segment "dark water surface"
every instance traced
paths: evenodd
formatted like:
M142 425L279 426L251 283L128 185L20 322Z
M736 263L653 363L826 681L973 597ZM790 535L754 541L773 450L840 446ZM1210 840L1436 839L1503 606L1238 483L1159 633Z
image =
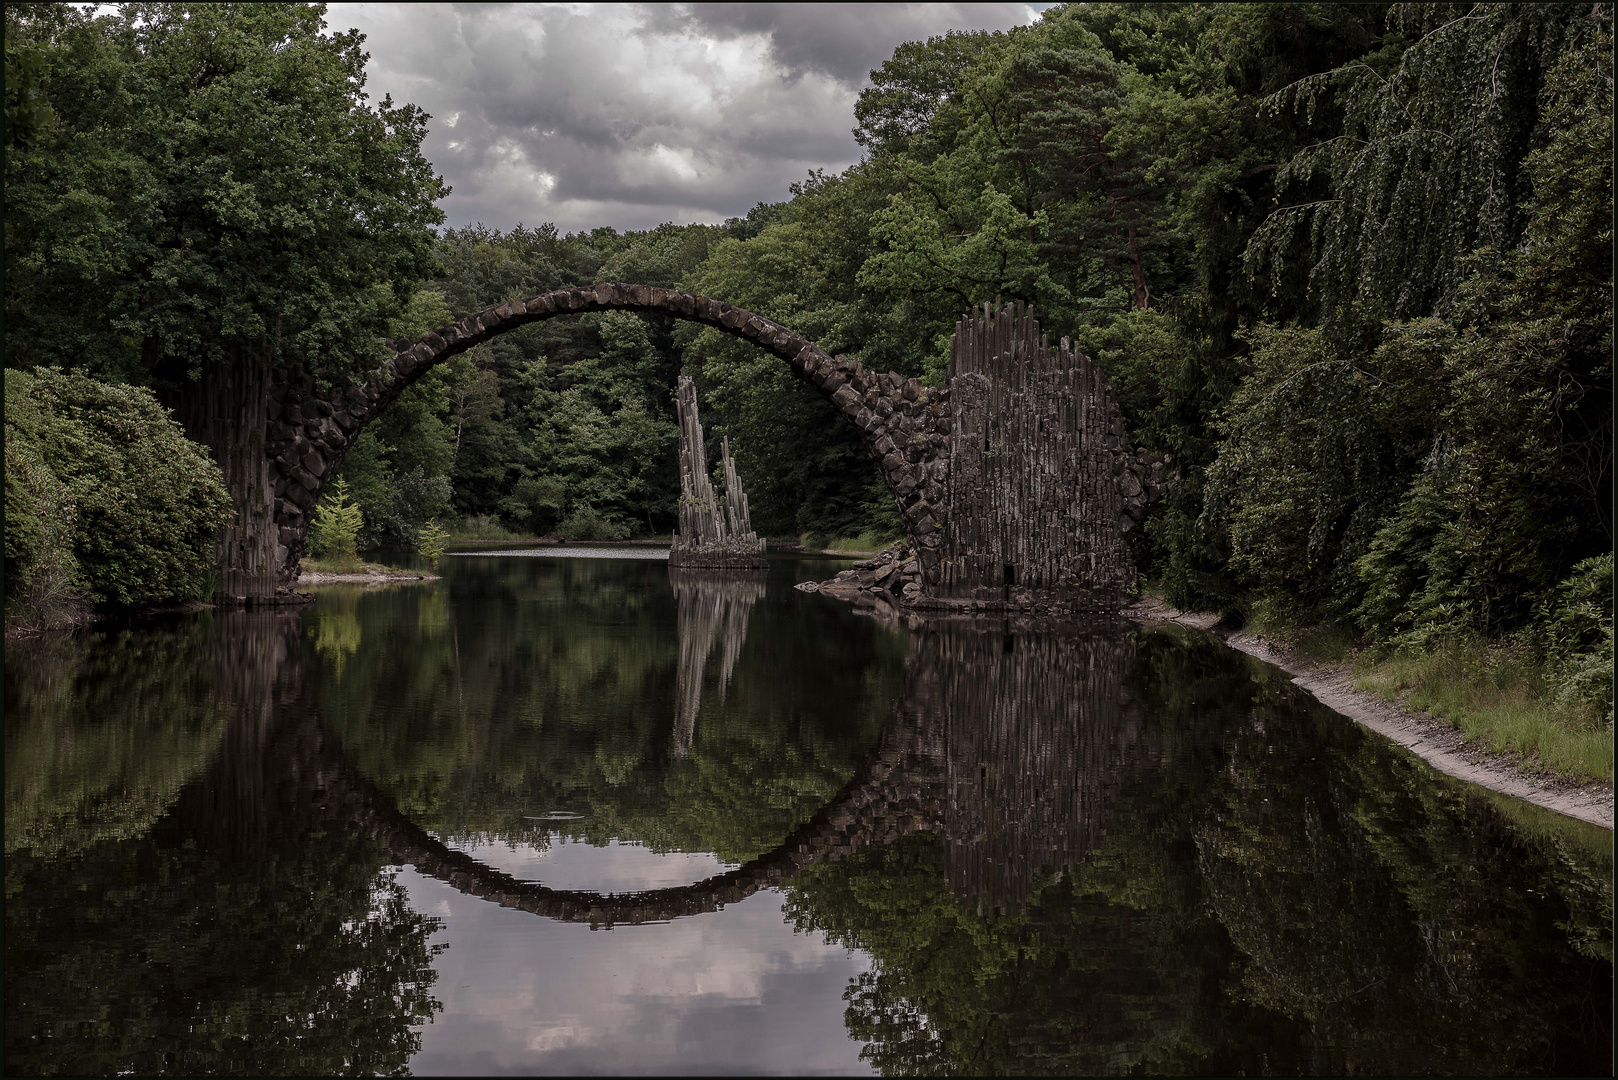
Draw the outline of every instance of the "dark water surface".
M5 677L5 1065L7 1073L1287 1073L1606 1074L1612 1071L1612 834L1463 786L1318 705L1276 670L1188 629L1014 622L885 625L790 584L830 576L837 563L782 559L764 579L671 579L666 561L510 555L449 556L441 582L370 591L332 586L301 612L217 612L114 626L8 646Z

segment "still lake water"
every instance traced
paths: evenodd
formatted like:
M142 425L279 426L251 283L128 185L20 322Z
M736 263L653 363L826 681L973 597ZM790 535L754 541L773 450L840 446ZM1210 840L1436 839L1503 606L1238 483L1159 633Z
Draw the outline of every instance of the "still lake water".
M373 589L327 586L308 609L158 618L8 646L5 669L5 1065L7 1074L214 1073L1285 1073L1610 1074L1612 1066L1612 834L1454 782L1312 701L1281 672L1184 628L1006 622L887 625L790 585L831 576L840 563L781 559L757 579L675 579L651 551L563 558L546 554L448 556L440 582Z

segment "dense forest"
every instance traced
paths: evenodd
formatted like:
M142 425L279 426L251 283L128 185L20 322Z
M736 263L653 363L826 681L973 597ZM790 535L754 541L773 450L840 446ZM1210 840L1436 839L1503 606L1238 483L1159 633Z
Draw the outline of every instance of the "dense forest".
M375 336L414 336L470 311L560 286L611 280L683 287L756 310L876 369L941 381L951 325L968 306L998 297L1031 302L1051 336L1069 335L1111 372L1134 440L1172 459L1173 483L1136 542L1140 572L1176 605L1335 623L1373 641L1423 647L1451 635L1517 636L1559 662L1569 694L1599 705L1609 698L1611 588L1612 50L1610 5L1077 4L1052 6L1035 25L906 43L874 72L851 117L863 160L839 174L812 173L781 200L722 223L564 234L548 224L434 230L444 187L418 151L427 118L411 106L341 97L363 81L358 36L320 34L320 6L273 5L233 22L230 64L176 98L177 81L219 59L192 40L208 9L130 4L109 18L51 4L7 7L6 364L63 368L162 392L245 341L264 342L277 363L318 358L336 380L376 363ZM362 544L405 546L434 518L599 540L669 532L678 498L672 392L679 371L695 378L711 437L730 436L760 531L776 537L898 534L898 519L852 429L769 356L691 324L618 312L526 327L456 359L407 391L350 449L342 473L365 518ZM380 227L334 239L288 207L333 204L333 192L294 156L271 162L284 183L224 199L240 157L265 158L254 131L197 131L240 119L221 102L244 71L268 86L297 77L323 103L291 105L334 120L303 151L319 168L346 171L341 206ZM13 472L7 401L8 596L30 565L8 522L30 479ZM298 265L253 259L306 237ZM153 147L206 149L185 172Z

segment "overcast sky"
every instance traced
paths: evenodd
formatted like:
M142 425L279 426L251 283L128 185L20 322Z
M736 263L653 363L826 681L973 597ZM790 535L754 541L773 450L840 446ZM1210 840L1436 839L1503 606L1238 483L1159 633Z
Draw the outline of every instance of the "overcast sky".
M444 4L333 3L326 20L332 30L358 29L367 35L369 93L417 104L433 116L423 150L454 190L442 205L451 228L479 222L503 230L552 220L564 233L608 224L620 229L647 228L666 221L712 223L744 214L759 201L778 201L811 169L841 170L860 158L851 133L856 94L897 45L958 29L1003 29L1032 22L1047 4Z

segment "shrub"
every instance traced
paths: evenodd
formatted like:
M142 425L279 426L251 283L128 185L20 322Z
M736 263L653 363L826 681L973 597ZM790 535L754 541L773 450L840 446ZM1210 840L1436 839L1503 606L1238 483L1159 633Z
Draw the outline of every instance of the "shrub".
M512 495L501 501L500 508L507 520L520 527L528 529L535 535L547 534L556 527L566 501L566 481L552 476L543 476L536 478L524 478L516 484Z
M1558 706L1582 710L1613 724L1613 650L1614 646L1613 589L1614 555L1610 553L1580 562L1540 605L1534 630L1548 660L1548 673Z
M613 541L626 539L631 533L631 527L604 517L590 506L576 508L557 528L558 535L570 540Z
M441 527L436 520L432 520L419 531L417 553L424 558L428 559L431 566L436 570L439 559L444 555L449 537L449 533Z
M6 613L8 622L36 627L70 625L82 617L88 598L74 551L73 525L77 509L67 488L44 463L34 444L11 437L12 429L8 424L5 452L5 505Z
M365 520L360 507L349 501L348 485L346 479L340 479L335 483L333 492L322 498L316 507L309 535L309 546L313 554L352 560L357 557L356 542Z
M219 527L231 517L231 504L220 473L205 448L191 442L147 388L107 385L79 374L43 368L34 372L6 371L7 522L6 527L8 605L77 580L93 600L132 606L205 596L217 574L212 543Z

